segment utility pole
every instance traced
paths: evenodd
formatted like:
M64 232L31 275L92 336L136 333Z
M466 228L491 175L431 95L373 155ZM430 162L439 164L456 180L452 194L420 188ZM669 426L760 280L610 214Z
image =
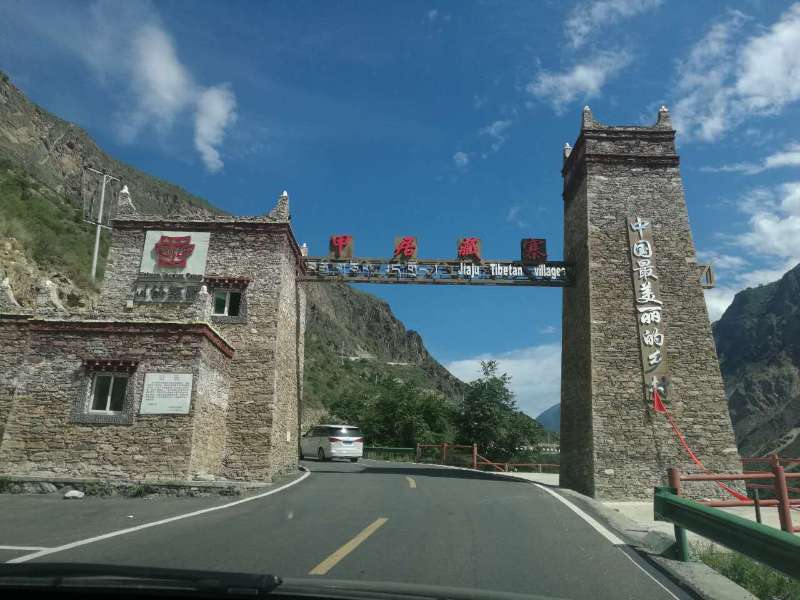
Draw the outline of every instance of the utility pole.
M104 227L108 229L110 228L102 223L105 200L105 196L106 186L109 181L120 181L120 179L113 176L104 171L102 171L86 166L84 169L102 176L100 203L96 221L91 220L91 213L89 216L90 218L85 221L96 225L96 232L91 271L91 279L92 283L96 283L96 275L100 241L101 229Z

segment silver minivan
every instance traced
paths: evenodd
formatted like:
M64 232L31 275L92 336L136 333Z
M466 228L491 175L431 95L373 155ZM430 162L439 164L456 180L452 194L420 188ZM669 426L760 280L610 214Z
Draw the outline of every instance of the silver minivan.
M357 426L325 424L314 426L301 437L301 458L312 456L322 460L329 460L333 458L347 458L352 462L357 462L363 455L363 434Z

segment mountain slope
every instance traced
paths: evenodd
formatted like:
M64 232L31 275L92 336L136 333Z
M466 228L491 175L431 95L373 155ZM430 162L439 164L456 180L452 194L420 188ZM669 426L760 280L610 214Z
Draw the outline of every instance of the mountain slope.
M33 104L0 71L0 283L7 277L17 301L24 307L31 308L38 288L46 278L56 283L62 304L77 312L87 307L94 292L88 280L95 229L82 221L81 178L82 165L88 163L121 176L130 187L135 205L141 212L168 215L187 215L220 211L206 201L174 185L152 177L105 154L81 128L64 121ZM320 416L331 401L345 392L371 392L378 374L391 373L396 377L440 392L452 399L459 397L464 385L429 355L418 333L407 331L385 302L341 283L308 285L304 405L310 408L309 419ZM107 246L103 239L100 274ZM341 351L360 360L341 359Z
M535 418L545 430L553 432L560 433L560 403L557 403L544 411Z
M800 353L800 264L775 282L739 292L731 305L713 327L715 339L731 415L740 451L743 455L763 455L774 451L786 456L800 456Z

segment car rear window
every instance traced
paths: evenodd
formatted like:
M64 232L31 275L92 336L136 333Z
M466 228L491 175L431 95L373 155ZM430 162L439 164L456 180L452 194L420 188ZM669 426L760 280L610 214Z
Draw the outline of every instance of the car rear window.
M328 428L328 435L332 436L343 437L362 437L362 433L360 429L354 427L352 428L332 428Z

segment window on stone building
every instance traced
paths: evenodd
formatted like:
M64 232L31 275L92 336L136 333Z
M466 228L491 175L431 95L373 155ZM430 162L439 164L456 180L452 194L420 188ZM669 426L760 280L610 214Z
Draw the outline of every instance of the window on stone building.
M94 375L92 394L92 399L91 410L95 412L122 412L124 404L128 381L128 375L98 373Z
M239 316L241 307L242 291L222 290L217 290L214 295L213 315L218 316Z

